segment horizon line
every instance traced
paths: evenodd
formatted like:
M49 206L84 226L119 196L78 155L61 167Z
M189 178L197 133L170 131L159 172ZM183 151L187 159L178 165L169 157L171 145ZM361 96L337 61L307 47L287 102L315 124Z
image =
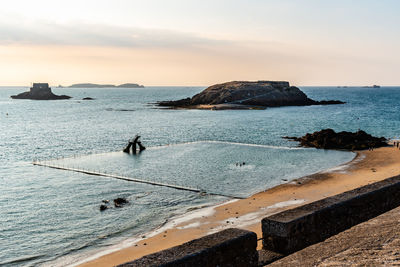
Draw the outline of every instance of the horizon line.
M336 85L338 84L332 85L308 85L304 84L300 85L292 85L290 86L303 87L337 87L341 88L358 87L366 87L366 86L370 87L374 85L377 85L381 87L400 87L400 82L399 84L381 85L376 84L370 85L365 84L359 85ZM219 83L213 83L215 84L207 85L194 85L196 84L188 85L157 85L153 84L149 85L142 84L138 84L139 86L148 87L208 87L217 84L221 84ZM1 85L0 83L0 87L29 87L32 85ZM60 85L63 87L59 87L59 85L55 85L49 84L50 87L59 88L71 88L69 87L75 84L67 85ZM102 85L114 85L116 86L120 84L102 83L97 83L95 84ZM222 82L220 83L224 83L226 82ZM97 87L92 87L95 88ZM132 89L134 88L129 88Z

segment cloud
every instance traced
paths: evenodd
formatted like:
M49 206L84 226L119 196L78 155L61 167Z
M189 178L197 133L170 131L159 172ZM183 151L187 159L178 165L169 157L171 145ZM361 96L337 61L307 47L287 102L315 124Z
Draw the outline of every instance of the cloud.
M26 19L18 23L15 21L2 21L0 24L0 44L7 45L17 44L30 45L63 45L96 46L136 47L144 47L148 48L155 47L159 48L178 47L182 48L206 45L227 45L231 41L213 39L200 36L193 33L181 32L171 30L163 29L142 28L118 26L91 24L80 22L72 22L63 24L44 21L30 21Z

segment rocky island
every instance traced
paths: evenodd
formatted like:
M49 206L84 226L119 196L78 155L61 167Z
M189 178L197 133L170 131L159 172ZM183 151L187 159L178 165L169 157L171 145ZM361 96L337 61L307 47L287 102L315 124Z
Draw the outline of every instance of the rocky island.
M383 147L388 145L386 138L382 137L375 137L361 130L359 130L355 133L344 131L336 133L333 129L325 129L324 130L313 132L315 133L308 133L301 137L289 137L287 136L282 138L293 140L300 142L300 146L308 147L312 147L326 149L351 150L361 150L374 148Z
M309 98L298 88L294 86L290 86L289 82L283 81L233 81L211 86L207 88L200 93L190 98L173 101L163 101L156 103L160 106L175 108L202 109L264 109L267 107L294 106L320 105L337 104L344 104L344 102L336 100L322 101L316 101Z
M74 84L68 87L71 88L145 88L143 87L145 86L134 83L125 83L120 85L106 84L102 84L84 83L80 83L78 84Z
M52 93L51 89L48 84L49 83L33 83L33 85L30 89L30 91L24 92L17 95L10 96L12 97L10 98L17 99L23 99L42 100L56 100L69 99L72 97L65 95L56 95Z

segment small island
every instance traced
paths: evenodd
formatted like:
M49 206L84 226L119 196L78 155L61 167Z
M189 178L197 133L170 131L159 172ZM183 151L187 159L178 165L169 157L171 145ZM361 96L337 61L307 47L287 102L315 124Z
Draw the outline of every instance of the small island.
M134 83L126 83L118 85L108 84L102 84L84 83L80 83L78 84L74 84L70 86L67 87L72 88L145 88L143 87L145 86Z
M370 149L387 146L387 142L386 138L382 137L375 137L361 130L353 133L351 132L344 131L336 133L333 129L324 129L313 133L308 133L301 137L289 137L287 136L283 138L300 142L300 146L307 147L312 147L324 149L348 150L350 151L355 150L359 150Z
M33 85L30 89L30 91L24 92L17 95L12 95L11 98L14 99L23 99L42 100L58 100L69 99L72 97L65 95L56 95L52 93L51 89L48 84L49 83L33 83Z
M378 85L373 85L371 86L363 86L363 88L382 88Z
M294 86L290 86L289 82L283 81L233 81L211 86L207 88L200 93L190 98L173 101L163 101L156 103L160 106L172 108L201 109L264 109L268 107L293 106L324 105L335 104L344 104L344 102L336 100L322 101L316 101L309 98L298 88Z

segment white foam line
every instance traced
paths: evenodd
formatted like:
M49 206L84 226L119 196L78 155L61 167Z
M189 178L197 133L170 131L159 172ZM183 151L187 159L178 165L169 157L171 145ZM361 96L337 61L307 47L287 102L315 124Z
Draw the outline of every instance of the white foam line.
M146 150L154 150L172 146L180 146L190 144L211 143L224 144L228 144L242 146L258 147L274 149L293 150L303 150L308 149L310 148L296 147L277 146L269 145L256 144L246 143L233 142L227 141L207 140L204 140L200 141L195 141L179 143L171 144L159 145L157 146L147 147ZM40 159L33 160L33 162L49 162L62 160L66 159L70 159L83 157L96 156L104 155L112 153L122 153L122 151L112 151L108 152L104 152L92 154L90 154L74 155L69 157L64 157L52 159L38 160Z
M270 210L268 209L273 209L286 207L290 206L304 203L307 200L303 199L293 199L295 200L290 200L276 203L270 206L268 206L262 209Z
M244 146L258 147L276 149L296 150L303 150L307 148L297 147L275 146L269 145L255 144L247 143L243 143L226 141L206 140L202 140L204 141L196 141L180 143L171 144L149 147L148 149L152 150L154 149L158 149L171 146L180 146L190 144L209 143L226 144Z
M359 154L359 157L353 160L352 163L357 163L363 160L364 158L365 160L366 155L364 154Z
M195 222L184 226L178 227L176 228L179 229L184 229L195 228L201 225L201 223L199 222Z
M136 237L129 238L117 244L113 245L90 256L85 256L85 258L74 263L66 263L65 261L57 263L52 262L45 266L68 266L72 267L94 260L103 256L123 249L131 246L143 240L157 235L165 231L176 227L176 226L204 216L212 216L215 212L215 208L226 204L231 203L238 201L237 198L229 201L221 203L217 205L198 209L185 214L180 215L173 218L168 222L160 227L156 228L156 229L146 233L139 235L141 236L145 236L145 238L134 236ZM181 227L188 227L190 224Z
M361 161L365 158L365 156L364 154L360 154L359 157L356 158L357 153L353 153L355 154L353 159L350 161L341 165L326 169L318 173L330 173L334 172L343 173L347 173L347 169L352 166L352 165Z
M207 233L208 234L212 234L227 228L233 227L244 228L257 223L261 221L264 217L269 216L279 211L276 210L278 209L304 203L307 200L303 199L297 199L291 200L276 203L270 206L265 207L258 211L241 215L243 216L231 217L220 222L219 221L220 225Z
M331 173L335 172L342 173L347 173L347 171L346 171L350 166L350 164L344 164L346 165L341 165L327 169L320 172L321 173Z

